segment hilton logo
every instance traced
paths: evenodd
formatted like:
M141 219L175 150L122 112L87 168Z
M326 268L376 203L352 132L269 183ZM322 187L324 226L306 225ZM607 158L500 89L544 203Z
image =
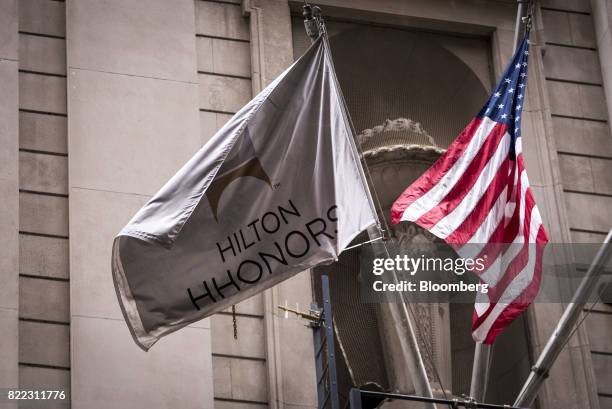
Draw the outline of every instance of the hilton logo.
M206 191L206 195L213 214L216 221L218 221L218 206L222 195L224 191L230 183L239 178L249 176L254 177L264 182L272 189L272 186L269 178L256 155L254 147L251 140L247 128L232 148L228 156L219 170L215 178L211 183Z

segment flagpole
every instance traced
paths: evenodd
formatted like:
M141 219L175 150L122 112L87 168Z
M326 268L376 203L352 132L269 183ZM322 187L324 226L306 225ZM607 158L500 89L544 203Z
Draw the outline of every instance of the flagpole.
M516 50L521 39L521 27L523 23L523 18L526 17L527 12L528 8L527 6L533 2L530 0L517 0L518 5L516 18L515 25L515 29L513 47L513 55Z
M433 398L433 393L418 343L413 320L410 314L408 305L402 292L400 303L392 302L386 304L391 320L400 325L392 325L398 331L399 348L407 359L407 364L416 394L424 397ZM390 258L389 252L383 242L384 234L381 226L383 222L386 227L386 222L378 217L378 210L382 213L381 204L376 205L369 190L372 183L369 179L359 156L357 147L354 141L355 130L349 116L348 109L340 91L340 94L353 135L352 139L354 152L366 193L377 221L376 226L371 226L366 230L372 243L373 252L378 256ZM320 8L309 4L305 2L303 7L304 25L307 34L313 42L322 34L329 53L329 43ZM392 278L395 283L399 283L399 279L395 270L392 270ZM437 405L428 402L427 408L435 409Z
M536 397L553 364L575 330L575 327L588 300L612 254L612 247L609 243L612 239L612 229L611 229L585 275L572 299L539 357L513 406L530 406Z
M491 344L485 344L477 342L475 346L474 359L472 373L470 392L470 397L478 402L484 402L486 395L486 390L488 382L489 367L491 356Z
M491 344L476 343L475 347L472 374L470 390L470 397L479 402L485 401L486 389L488 380L492 346ZM524 19L528 13L528 5L533 2L529 0L517 0L518 5L517 10L512 54L514 54L521 40L522 26L525 22Z
M390 326L396 329L396 333L402 355L407 358L407 365L412 378L411 380L415 389L415 394L433 399L433 393L422 356L420 350L415 330L414 316L410 314L408 305L403 293L400 293L400 303L393 300L385 304L392 321L397 325ZM387 248L381 240L377 240L372 243L372 249L375 256L380 256L390 258ZM381 237L382 235L379 227L371 226L367 231L370 239ZM392 279L395 284L400 283L395 269L392 269ZM426 404L426 407L435 408L435 404ZM444 385L440 385L442 389Z

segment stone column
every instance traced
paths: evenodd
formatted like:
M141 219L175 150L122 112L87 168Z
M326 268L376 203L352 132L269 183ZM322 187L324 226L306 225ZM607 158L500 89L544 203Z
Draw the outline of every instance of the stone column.
M312 330L299 320L285 320L279 312L277 306L287 302L291 305L296 305L305 310L313 300L310 269L264 292L265 330L267 353L266 359L269 379L269 407L275 409L297 409L317 407L317 401ZM293 62L291 19L287 0L243 0L242 6L245 13L250 16L252 77L253 93L256 94L268 84Z
M546 79L545 62L542 57L545 42L543 21L540 9L536 8L531 38L528 85L523 113L523 150L531 186L549 236L551 243L571 243L568 210L564 205L564 194L551 115L551 107L555 101L550 99L556 97ZM580 328L560 356L543 386L538 397L538 406L543 409L560 407L569 408L598 408L587 338L584 330ZM536 360L552 333L566 306L561 303L551 303L535 302L527 312L527 326L531 343L533 359ZM571 294L574 290L564 282L547 276L547 286L560 294ZM552 256L556 265L571 265L570 255L557 253ZM503 33L506 43L510 40L509 33ZM512 47L503 47L509 55Z
M607 103L608 114L608 118L612 118L612 29L612 0L591 0L592 14L594 22L597 46L601 67L604 86Z
M196 71L194 0L163 0L67 0L68 126L70 220L72 409L119 408L213 408L213 395L209 320L203 320L163 339L147 353L140 350L133 341L120 311L111 279L110 258L113 238L135 213L200 147L198 88Z
M0 388L18 388L18 313L19 247L18 240L19 218L19 202L18 155L19 143L18 120L19 101L18 80L18 17L16 0L8 0L0 2L0 72L0 83L4 84L0 102L0 197L2 197L2 207L0 211L0 235L3 239L0 251ZM0 408L17 408L17 404L0 403Z

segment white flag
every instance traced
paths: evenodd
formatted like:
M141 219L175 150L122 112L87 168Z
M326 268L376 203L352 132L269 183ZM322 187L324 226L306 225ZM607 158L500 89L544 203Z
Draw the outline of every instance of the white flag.
M134 217L114 240L112 266L116 290L125 318L138 345L147 350L161 337L258 293L304 270L320 264L333 262L357 234L375 222L376 218L366 186L326 43L320 38L303 56L235 115Z

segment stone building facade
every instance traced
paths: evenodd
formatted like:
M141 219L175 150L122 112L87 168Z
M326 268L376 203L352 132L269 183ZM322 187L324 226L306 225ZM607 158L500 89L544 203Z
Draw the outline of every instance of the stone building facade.
M235 112L293 61L308 44L301 27L300 0L0 0L0 190L1 194L0 231L4 242L0 250L0 387L27 389L49 388L69 391L73 409L122 408L304 409L317 407L311 330L297 319L283 319L276 306L287 302L304 308L316 298L309 271L236 306L237 340L230 310L220 313L164 339L146 354L132 342L116 300L109 269L112 238L157 189ZM402 115L421 123L440 148L471 118L500 74L512 51L516 2L508 0L321 0L341 81L360 133L391 119ZM529 88L525 112L525 155L534 192L553 242L601 242L612 223L612 137L609 124L612 108L612 66L612 0L542 0L537 3ZM556 363L538 401L539 408L612 409L612 306L599 303ZM524 373L544 345L564 308L559 304L533 305L522 325L526 362L498 367L492 400L505 399L504 387L520 387ZM451 363L462 353L442 345L439 364L447 363L446 388L455 394L466 369ZM390 180L398 180L414 157L393 151L406 163L379 174L385 201L393 197ZM414 75L463 76L447 82L422 83L401 77L394 65L416 70ZM367 82L389 71L398 77L389 83ZM384 166L392 158L373 154L374 164ZM475 85L468 90L459 87L464 81ZM351 72L364 72L364 77L351 77ZM504 342L511 348L514 342L510 335ZM16 407L0 402L0 408Z

